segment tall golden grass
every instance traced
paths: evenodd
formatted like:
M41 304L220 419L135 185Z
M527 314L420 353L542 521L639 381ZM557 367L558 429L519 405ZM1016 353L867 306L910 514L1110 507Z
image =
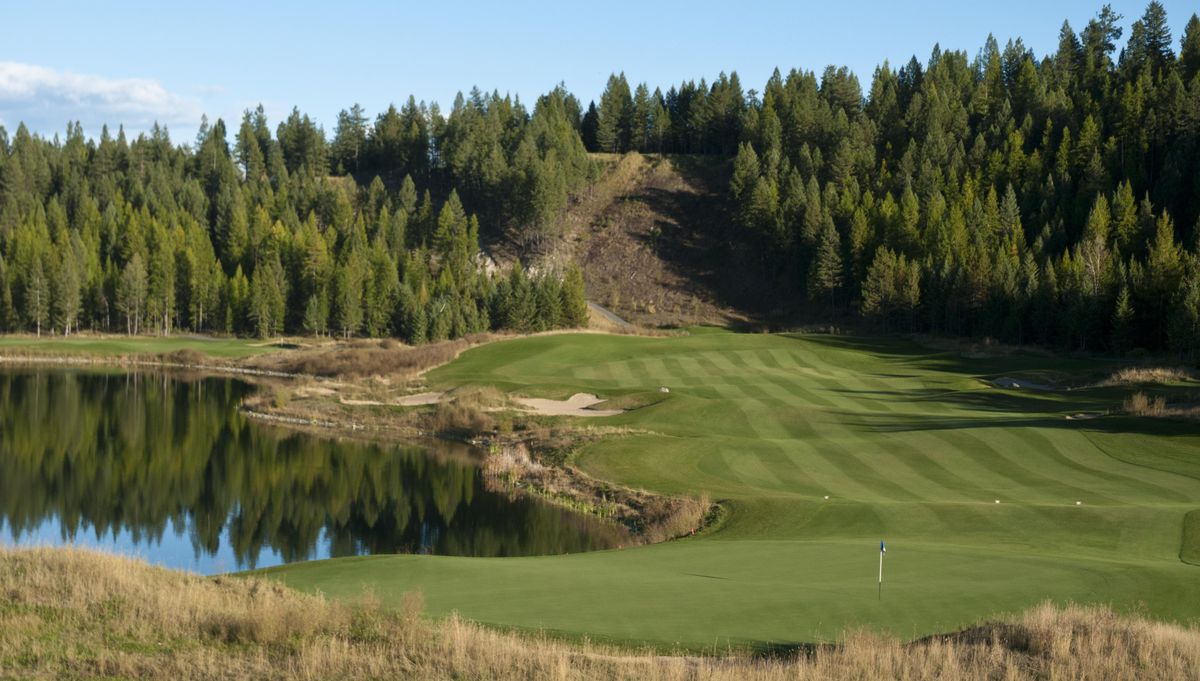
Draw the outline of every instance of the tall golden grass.
M1150 396L1140 391L1127 398L1123 404L1124 411L1130 415L1160 417L1166 415L1167 410L1165 396Z
M1195 394L1184 396L1187 402L1181 403L1169 404L1164 395L1152 396L1140 391L1129 396L1123 403L1123 409L1124 413L1135 416L1200 420L1200 404L1196 404L1196 398Z
M1183 367L1126 367L1115 372L1095 385L1103 387L1150 384L1166 384L1186 381L1194 378L1193 372Z
M841 643L770 658L737 653L718 657L672 656L490 630L455 617L434 621L422 617L420 595L407 598L398 610L385 610L368 594L351 605L295 592L261 579L207 578L155 568L136 561L80 549L0 550L0 678L270 679L605 679L663 681L746 679L768 681L791 679L1200 679L1200 631L1118 615L1102 608L1040 606L1017 617L991 622L967 631L908 643L867 633L850 632Z
M360 339L340 342L309 350L300 350L284 353L274 353L248 358L243 363L248 366L295 374L325 377L358 378L373 376L393 376L410 377L452 360L465 349L488 339L487 335L475 335L467 338L415 346L407 346L393 339L374 340Z

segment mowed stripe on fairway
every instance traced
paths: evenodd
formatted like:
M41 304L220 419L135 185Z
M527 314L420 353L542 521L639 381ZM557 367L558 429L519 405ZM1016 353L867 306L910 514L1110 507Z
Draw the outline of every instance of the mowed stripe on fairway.
M1112 391L1016 392L988 387L987 376L1091 368L1083 361L1028 355L971 360L951 353L933 353L901 340L819 336L706 333L668 338L564 334L500 342L470 350L427 377L435 387L487 384L531 395L578 391L610 396L670 389L659 402L602 421L637 429L638 434L593 442L576 459L592 475L667 493L708 494L728 508L724 525L698 537L652 546L583 555L513 559L382 557L292 565L271 572L294 585L350 598L367 586L388 603L407 590L420 589L434 615L452 612L494 624L693 648L736 642L826 641L859 624L913 637L964 626L997 612L1021 609L1045 599L1104 602L1179 621L1200 617L1200 569L1180 560L1185 513L1200 508L1200 453L1200 427L1147 419L1066 420L1066 414L1099 408L1122 397ZM879 538L889 540L884 599L879 602L875 584Z

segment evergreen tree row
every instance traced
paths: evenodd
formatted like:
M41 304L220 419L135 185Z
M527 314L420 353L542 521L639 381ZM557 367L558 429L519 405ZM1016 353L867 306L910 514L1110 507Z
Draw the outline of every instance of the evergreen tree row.
M775 73L760 98L748 97L728 194L743 238L758 246L759 262L785 287L834 312L853 306L887 328L919 329L1096 350L1169 349L1194 358L1200 351L1200 261L1197 257L1200 209L1200 20L1192 16L1176 54L1162 5L1152 1L1117 54L1121 18L1106 5L1079 34L1064 22L1058 52L1038 58L1017 39L1002 48L991 38L975 58L935 48L926 65L913 60L900 70L879 66L865 98L854 75L831 67L819 78L809 72Z
M1099 350L1170 349L1195 359L1200 352L1200 20L1193 14L1176 49L1162 4L1151 1L1118 52L1123 18L1107 5L1078 33L1064 21L1055 53L1038 57L1017 38L1002 47L991 37L976 56L935 48L925 65L913 59L897 70L885 63L876 70L867 94L848 68L775 73L761 92L743 92L736 74L651 92L644 83L631 90L624 74L612 75L603 94L581 119L581 134L588 150L726 154L734 156L728 201L738 229L732 240L753 256L742 265L763 269L783 297L808 299L810 309L829 316L857 310L887 329L926 330Z
M266 336L288 333L399 336L416 343L494 329L530 331L585 324L587 314L582 277L578 269L528 276L518 263L506 277L488 273L479 249L479 220L468 212L455 189L438 201L427 187L422 193L409 172L390 189L378 175L366 184L328 174L326 136L310 119L295 112L271 134L262 110L247 113L232 145L222 121L202 124L193 146L175 146L159 126L131 142L121 133L114 138L105 130L98 141L86 140L78 124L70 126L64 140L34 137L21 125L11 140L0 128L0 330L69 333L82 329L166 334L178 329ZM519 115L517 158L536 168L558 164L554 126L566 126L586 165L586 156L563 105L562 91L545 96L532 116ZM484 104L466 103L451 121L503 107L503 99ZM512 170L502 181L514 182Z
M76 124L63 139L44 140L19 127L11 140L0 129L0 328L17 329L217 330L260 335L290 332L448 337L486 328L536 329L579 323L585 313L579 272L529 277L519 268L501 278L485 273L478 243L515 237L529 250L556 236L562 210L596 173L587 151L711 154L731 159L732 256L766 272L781 300L799 299L820 315L861 313L890 329L928 330L1101 350L1170 349L1195 357L1200 348L1200 20L1193 15L1177 43L1160 2L1151 2L1125 35L1124 20L1106 5L1078 32L1064 22L1056 52L1038 56L1017 39L1002 46L991 37L976 56L935 47L927 61L877 67L867 92L847 68L775 73L760 92L744 91L736 74L654 90L613 74L600 100L585 108L560 85L527 110L518 99L475 91L457 98L448 114L412 99L371 119L357 104L341 114L332 138L297 109L272 132L262 110L247 112L231 142L223 122L203 123L193 144L177 147L159 127L129 143L122 134L86 141Z

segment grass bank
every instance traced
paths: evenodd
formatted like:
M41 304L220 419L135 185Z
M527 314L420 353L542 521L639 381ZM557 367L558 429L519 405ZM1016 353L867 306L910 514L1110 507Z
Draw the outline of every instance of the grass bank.
M398 609L383 609L368 591L347 602L296 593L264 579L201 578L107 555L68 549L0 550L0 676L6 678L256 679L510 679L747 680L996 678L1014 680L1055 678L1176 679L1200 676L1200 632L1092 608L1040 606L1018 616L991 620L958 633L907 643L862 631L846 632L835 645L769 651L768 655L669 656L591 644L573 645L542 636L496 632L455 617L434 621L421 617L421 597L410 595Z

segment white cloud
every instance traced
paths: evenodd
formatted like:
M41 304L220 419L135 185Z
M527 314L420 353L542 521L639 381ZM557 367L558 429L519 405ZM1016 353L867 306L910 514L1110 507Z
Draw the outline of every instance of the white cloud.
M177 130L188 129L199 124L201 105L196 99L171 93L155 80L139 78L114 79L59 70L36 65L13 62L0 62L0 118L14 127L22 120L33 131L48 134L64 130L68 121L80 120L89 134L98 134L100 125L107 123L113 130L122 123L130 133L147 129L156 121Z

